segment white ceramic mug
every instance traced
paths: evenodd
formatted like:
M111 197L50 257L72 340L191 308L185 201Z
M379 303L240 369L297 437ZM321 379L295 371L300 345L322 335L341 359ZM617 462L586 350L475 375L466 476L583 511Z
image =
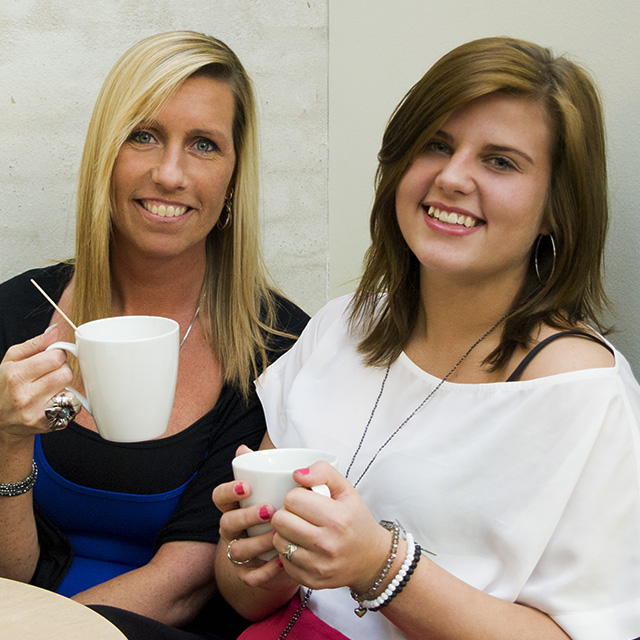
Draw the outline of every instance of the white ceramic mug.
M54 342L48 349L61 348L77 357L87 397L83 396L71 387L67 388L76 395L84 407L93 417L100 435L105 439L118 442L133 442L147 440L161 436L167 429L172 408L177 378L179 346L179 324L173 320L155 316L118 316L89 322L79 326L75 334L76 343Z
M270 503L278 510L282 507L286 493L299 486L293 479L293 472L298 469L305 468L318 461L324 460L337 469L338 459L336 455L325 450L297 448L283 448L256 451L233 458L232 465L235 479L246 481L250 484L251 492L249 497L240 501L242 507L253 506L257 504ZM248 528L248 536L256 536L266 532L272 528L269 522ZM330 493L326 483L312 487L314 491L330 498ZM268 560L278 554L274 551L260 555L261 559Z

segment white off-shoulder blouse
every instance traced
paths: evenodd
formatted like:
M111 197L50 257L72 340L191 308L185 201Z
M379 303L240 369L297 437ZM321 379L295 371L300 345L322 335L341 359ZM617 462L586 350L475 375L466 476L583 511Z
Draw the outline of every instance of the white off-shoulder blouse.
M622 640L640 637L640 389L625 358L616 350L614 367L579 371L526 381L481 384L445 383L380 453L357 487L376 519L399 520L423 547L437 553L434 562L472 586L498 598L531 606L547 613L575 640ZM332 450L340 456L339 471L346 472L380 389L385 370L364 366L347 329L345 314L348 296L328 303L312 320L294 347L267 370L257 383L271 439L277 447L314 447ZM403 355L394 362L373 421L348 478L354 483L380 446L439 382ZM348 589L315 591L309 604L316 614L350 638L385 639L406 637L378 612L357 618Z

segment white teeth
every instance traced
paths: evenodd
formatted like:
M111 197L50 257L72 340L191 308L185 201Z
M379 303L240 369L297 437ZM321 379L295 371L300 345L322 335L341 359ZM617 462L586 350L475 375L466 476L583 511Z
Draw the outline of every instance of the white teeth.
M188 206L184 206L160 205L150 204L144 201L141 201L144 208L149 211L153 213L162 217L177 217L182 215L188 210Z
M462 214L458 214L441 210L433 206L429 206L427 210L427 215L442 222L449 224L455 224L469 228L475 227L477 223L476 219L471 216L465 216Z

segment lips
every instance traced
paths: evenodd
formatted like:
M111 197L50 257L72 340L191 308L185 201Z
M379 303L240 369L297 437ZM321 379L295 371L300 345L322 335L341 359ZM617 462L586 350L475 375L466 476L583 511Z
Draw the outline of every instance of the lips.
M462 226L468 228L472 228L482 224L482 221L472 216L454 212L452 212L432 206L425 207L424 207L428 216L441 222L447 224Z
M144 209L156 215L163 217L178 217L183 215L191 208L183 205L173 205L157 204L143 200L138 201Z

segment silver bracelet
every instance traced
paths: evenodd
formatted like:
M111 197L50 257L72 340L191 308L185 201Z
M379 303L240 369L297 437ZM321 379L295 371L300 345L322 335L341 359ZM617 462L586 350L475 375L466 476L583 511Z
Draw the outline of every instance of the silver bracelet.
M407 550L405 559L399 571L381 595L372 600L359 600L359 606L353 611L360 617L364 616L367 611L377 611L388 604L397 595L401 592L411 576L420 558L421 552L420 545L416 544L411 533L406 533Z
M401 526L398 522L383 521L378 523L384 528L392 532L392 541L389 555L382 570L378 576L374 581L372 586L363 594L358 594L354 591L350 589L351 597L359 603L364 600L371 599L375 597L377 591L383 582L396 557L399 539L404 532Z
M38 468L35 460L33 460L30 474L24 479L18 482L12 483L0 483L0 496L7 497L12 497L24 494L31 490L35 484L38 474Z

